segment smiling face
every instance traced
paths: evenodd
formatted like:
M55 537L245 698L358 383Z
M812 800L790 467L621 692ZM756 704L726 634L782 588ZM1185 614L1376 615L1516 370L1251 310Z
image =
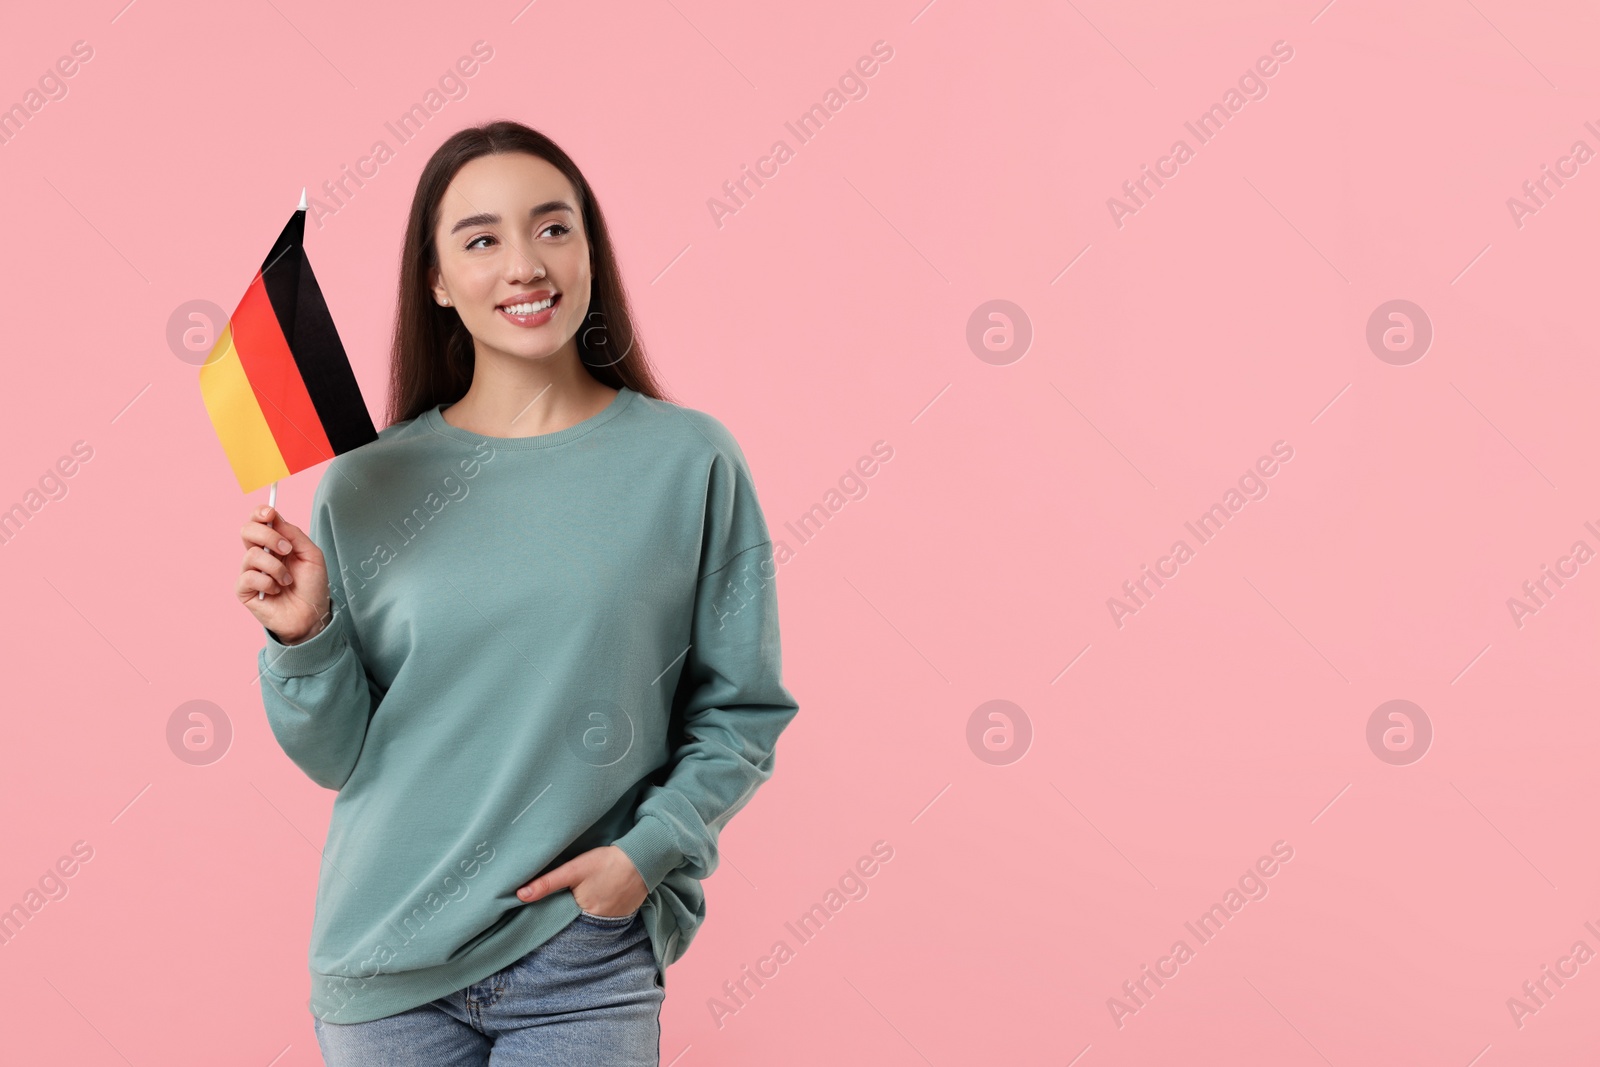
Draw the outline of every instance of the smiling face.
M435 301L454 307L474 339L480 357L487 348L514 358L541 359L570 348L576 357L576 336L589 307L592 272L591 253L573 186L559 170L544 159L520 152L483 155L464 164L455 175L442 198L434 235L439 264L429 277Z

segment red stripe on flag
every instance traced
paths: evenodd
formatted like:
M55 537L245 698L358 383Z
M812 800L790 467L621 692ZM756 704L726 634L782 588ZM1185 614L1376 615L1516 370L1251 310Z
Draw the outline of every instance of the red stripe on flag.
M334 453L317 411L311 399L265 289L259 272L230 319L234 344L247 377L289 471L299 471L333 457Z

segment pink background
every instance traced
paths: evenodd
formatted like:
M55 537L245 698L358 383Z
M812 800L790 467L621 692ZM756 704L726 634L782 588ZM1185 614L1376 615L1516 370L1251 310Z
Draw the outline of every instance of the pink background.
M586 169L612 224L650 353L678 400L722 418L748 454L774 535L796 552L779 573L786 681L801 704L770 781L726 830L704 931L668 976L663 1064L1574 1064L1590 1062L1600 1028L1600 959L1591 959L1519 1027L1506 1002L1600 927L1595 690L1600 568L1591 561L1518 627L1507 602L1600 524L1593 295L1600 161L1591 161L1519 226L1506 203L1600 126L1595 9L1584 4L1318 2L752 5L699 0L630 4L169 4L29 6L0 38L0 104L19 100L80 39L94 54L0 151L10 329L0 508L17 504L80 439L94 454L0 551L6 689L0 908L19 902L78 840L94 855L0 952L1 1059L76 1064L318 1064L304 967L319 853L332 801L281 754L264 719L254 672L262 631L233 596L247 508L204 409L194 367L167 343L169 317L192 299L231 309L306 185L313 196L384 137L396 153L341 209L308 226L307 248L380 426L399 237L420 166L459 127L506 116L547 131ZM233 730L225 756L204 766L177 758L166 725L188 700L215 702ZM1423 759L1390 764L1366 740L1374 709L1400 698L1420 707L1434 735ZM1411 300L1433 326L1432 346L1389 363L1367 344L1368 318L1388 300ZM494 54L405 146L385 129L480 39ZM785 129L881 39L894 53L809 144ZM1185 930L1280 840L1294 855L1207 945ZM1185 530L1280 440L1294 453L1208 545ZM880 840L894 855L808 944L786 930ZM1294 52L1207 145L1185 130L1279 40ZM804 545L788 531L880 439L894 456ZM1106 603L1182 537L1197 551L1137 614L1116 625ZM719 228L707 202L782 137L795 157ZM1106 204L1181 137L1196 153L1119 228ZM1194 956L1119 1027L1106 1003L1182 938ZM712 1000L783 938L795 956L719 1026ZM1012 301L1033 340L992 355L967 340L990 300ZM280 485L283 511L303 522L320 467ZM993 699L1016 705L991 752L973 718Z

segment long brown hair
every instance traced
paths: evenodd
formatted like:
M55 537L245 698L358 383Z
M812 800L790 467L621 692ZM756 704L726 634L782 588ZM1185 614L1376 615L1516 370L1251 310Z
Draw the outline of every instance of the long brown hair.
M457 171L470 160L489 154L523 152L546 160L565 175L576 192L584 232L593 254L590 307L577 338L580 359L593 378L614 388L627 387L656 399L667 400L651 368L635 326L601 207L586 179L571 158L547 136L515 121L496 121L456 132L435 151L420 175L408 219L401 259L397 309L392 343L388 420L390 425L416 417L429 408L461 399L471 384L475 357L472 337L454 307L440 307L432 298L427 275L439 262L434 236L442 197Z

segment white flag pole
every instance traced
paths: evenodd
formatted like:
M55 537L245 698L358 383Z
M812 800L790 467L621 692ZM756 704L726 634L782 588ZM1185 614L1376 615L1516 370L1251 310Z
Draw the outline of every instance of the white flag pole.
M275 479L270 488L268 506L275 509L278 483ZM257 599L264 599L264 591L258 591Z

